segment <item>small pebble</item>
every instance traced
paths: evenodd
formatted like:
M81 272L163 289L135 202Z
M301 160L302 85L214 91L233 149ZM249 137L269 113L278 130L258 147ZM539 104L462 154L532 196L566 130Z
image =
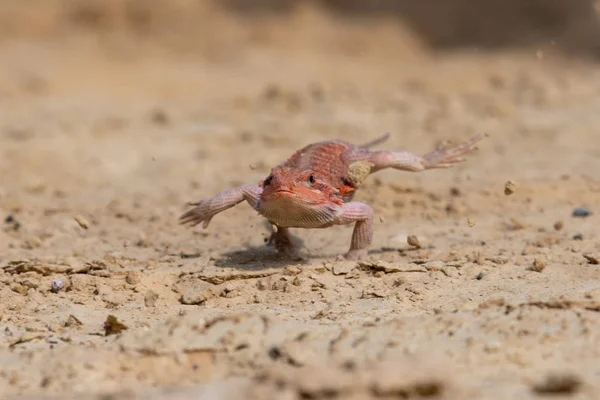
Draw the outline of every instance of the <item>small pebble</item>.
M553 226L556 231L560 231L564 226L564 222L562 220L558 220L560 221L555 222Z
M600 264L600 255L584 254L583 253L583 257L587 260L589 264L597 265Z
M514 192L515 194L516 188L517 188L515 183L509 180L505 183L504 194L507 196L512 195Z
M481 272L477 274L476 279L479 280L483 279L484 275L484 274L485 273Z
M125 279L128 284L135 285L140 283L141 279L141 274L137 271L129 271L126 275Z
M411 235L407 236L407 242L410 246L418 248L422 247L417 236L415 235Z
M80 227L87 230L89 227L89 223L86 219L81 216L75 216L74 219L78 224Z
M577 376L568 374L554 375L547 376L545 381L539 383L532 388L534 392L540 395L571 395L577 392L582 385L582 381Z
M536 272L541 272L546 268L546 264L544 261L537 259L535 259L532 266L532 270Z
M150 308L151 307L155 307L157 301L159 297L159 295L155 292L151 290L148 290L145 295L144 300L145 306Z
M62 281L58 280L53 280L51 283L51 291L55 293L58 293L63 287L64 286Z
M151 114L151 118L152 122L158 125L167 125L170 121L169 117L165 111L161 109L155 109Z
M590 214L591 216L591 211L585 208L575 208L572 213L572 216L575 217L584 218L589 216Z
M573 235L572 239L575 240L583 240L583 235L580 233L576 233L578 234Z
M475 225L475 220L473 218L469 217L467 218L467 222L469 226L470 227L474 227Z
M450 190L451 197L452 196L457 197L461 196L461 194L460 189L456 188L457 187L452 187Z
M10 213L5 219L5 223L10 224L14 222L14 218L12 214L11 216Z

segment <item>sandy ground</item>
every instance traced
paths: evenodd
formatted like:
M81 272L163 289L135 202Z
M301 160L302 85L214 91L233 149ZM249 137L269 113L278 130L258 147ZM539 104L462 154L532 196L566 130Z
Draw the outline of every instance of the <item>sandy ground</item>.
M0 41L0 367L0 392L9 398L112 399L279 399L436 397L441 398L536 398L554 394L570 398L600 397L600 70L597 65L545 49L432 53L395 22L345 28L318 13L306 12L283 20L236 27L238 33L195 51L175 50L110 35L101 37L85 32L43 37L23 35ZM302 262L281 260L264 244L268 229L246 203L217 216L207 230L182 227L176 222L187 201L198 200L239 184L256 182L302 145L330 138L363 143L388 131L392 139L379 147L425 153L445 141L457 142L484 131L491 135L465 163L450 170L414 173L385 170L370 178L356 197L375 208L375 239L366 263L336 262L335 257L348 249L352 227L293 231L303 241ZM504 193L506 180L515 181L517 190L509 196ZM417 235L422 248L409 247L406 235ZM588 217L571 216L577 206L592 211ZM245 28L254 35L240 45L236 42ZM273 34L284 26L287 34Z

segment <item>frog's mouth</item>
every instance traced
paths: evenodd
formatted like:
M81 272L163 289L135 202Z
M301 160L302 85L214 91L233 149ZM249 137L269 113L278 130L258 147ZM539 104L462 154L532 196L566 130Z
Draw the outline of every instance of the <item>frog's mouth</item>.
M262 195L265 198L270 198L272 199L290 197L296 197L297 193L293 191L288 187L282 187L274 190L268 191Z

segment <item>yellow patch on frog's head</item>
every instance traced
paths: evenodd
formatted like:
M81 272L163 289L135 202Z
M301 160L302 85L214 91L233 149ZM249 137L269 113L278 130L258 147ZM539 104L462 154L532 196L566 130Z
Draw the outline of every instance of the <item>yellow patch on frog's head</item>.
M359 187L363 182L369 175L374 165L367 161L357 161L349 165L347 178L350 183L356 187Z

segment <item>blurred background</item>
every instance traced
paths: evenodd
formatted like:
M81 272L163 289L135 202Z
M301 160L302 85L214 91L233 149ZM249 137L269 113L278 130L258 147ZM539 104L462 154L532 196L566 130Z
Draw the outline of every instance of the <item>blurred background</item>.
M106 40L117 37L122 40L126 39L200 53L225 45L238 46L266 44L278 38L288 41L293 34L295 44L316 48L323 48L323 43L306 43L317 34L327 32L328 36L343 35L343 30L383 24L390 25L413 36L426 48L433 51L479 51L502 50L532 46L552 47L563 53L596 58L600 53L599 6L595 0L573 0L568 2L559 0L485 0L435 0L420 2L405 0L375 0L366 2L358 0L178 0L168 2L156 0L32 0L27 2L7 0L2 2L0 17L2 41L20 38L55 38L79 34L95 34ZM321 18L318 22L330 24L329 30L314 20L304 20L304 26L297 20L310 11ZM367 46L366 36L361 43L356 44L354 50ZM370 41L379 42L376 38L372 35Z

